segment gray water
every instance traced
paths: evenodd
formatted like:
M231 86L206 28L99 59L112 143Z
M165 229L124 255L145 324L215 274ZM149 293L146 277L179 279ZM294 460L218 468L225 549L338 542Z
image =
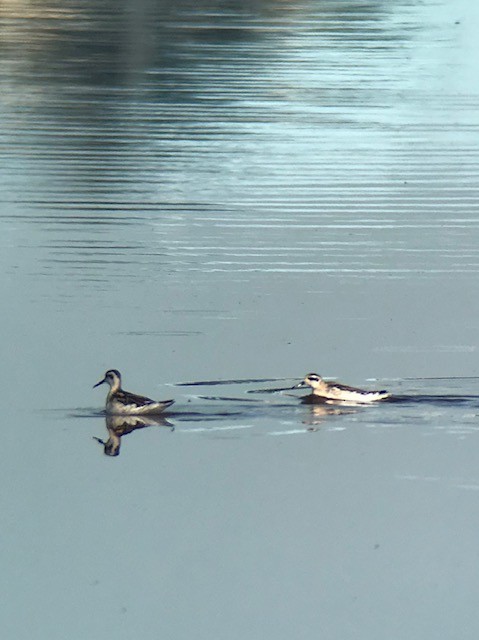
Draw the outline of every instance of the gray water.
M479 559L478 380L479 160L478 8L473 0L255 2L39 1L0 3L0 238L3 419L1 481L1 637L19 639L173 639L476 639L478 634ZM117 425L116 457L102 453L110 434L102 411L106 390L91 388L111 366L122 370L126 389L177 402L159 425ZM303 404L304 391L286 390L310 371L368 388L388 388L398 400L364 408Z

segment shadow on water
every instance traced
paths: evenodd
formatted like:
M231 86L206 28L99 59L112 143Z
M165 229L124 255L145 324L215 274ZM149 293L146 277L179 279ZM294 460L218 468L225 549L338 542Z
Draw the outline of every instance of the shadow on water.
M447 405L464 404L469 404L473 402L479 403L479 395L468 395L450 394L438 395L419 394L415 395L394 395L382 402L387 404L402 403L429 404L443 404Z
M175 386L213 386L233 384L238 384L261 383L286 380L293 380L293 378L251 378L249 379L241 379L219 380L198 381L190 382L181 382L175 383ZM250 390L249 393L262 392L269 392L282 391L288 389L282 388L277 389L257 390Z

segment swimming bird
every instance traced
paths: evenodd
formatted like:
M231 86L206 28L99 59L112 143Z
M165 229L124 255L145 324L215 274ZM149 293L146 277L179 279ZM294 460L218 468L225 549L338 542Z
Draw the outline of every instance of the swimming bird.
M174 403L174 400L159 401L155 401L147 397L138 395L125 391L121 387L121 375L118 370L112 369L106 372L104 378L94 385L94 388L106 382L110 387L106 400L106 413L112 415L121 415L123 414L134 415L157 414L163 412L166 408Z
M310 386L313 390L313 395L323 399L326 403L343 402L358 404L366 404L387 398L392 395L386 390L374 391L365 390L345 385L339 383L327 382L319 375L315 373L308 373L300 383L292 388L298 388L306 386Z

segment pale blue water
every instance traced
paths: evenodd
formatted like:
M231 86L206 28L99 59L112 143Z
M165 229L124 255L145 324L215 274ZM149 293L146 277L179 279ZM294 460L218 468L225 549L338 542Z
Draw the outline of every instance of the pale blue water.
M47 639L172 638L398 640L477 638L478 479L476 447L479 408L478 323L479 230L477 169L479 165L478 9L473 1L242 3L48 1L0 5L0 236L3 421L1 478L2 588L0 627L2 637ZM102 454L108 434L102 411L106 390L91 388L111 366L122 370L126 390L177 401L166 422L123 434L116 458ZM401 400L362 409L301 404L302 390L267 393L267 389L291 386L310 370L359 386L390 389Z

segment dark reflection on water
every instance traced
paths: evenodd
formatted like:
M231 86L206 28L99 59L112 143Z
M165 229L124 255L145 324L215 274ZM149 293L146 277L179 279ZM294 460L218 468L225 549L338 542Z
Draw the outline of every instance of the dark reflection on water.
M99 443L104 446L104 453L109 456L118 456L120 452L122 438L136 430L154 426L165 426L174 431L174 425L165 417L160 416L152 417L130 416L106 416L105 421L108 434L108 439L105 441L98 437L93 438Z

